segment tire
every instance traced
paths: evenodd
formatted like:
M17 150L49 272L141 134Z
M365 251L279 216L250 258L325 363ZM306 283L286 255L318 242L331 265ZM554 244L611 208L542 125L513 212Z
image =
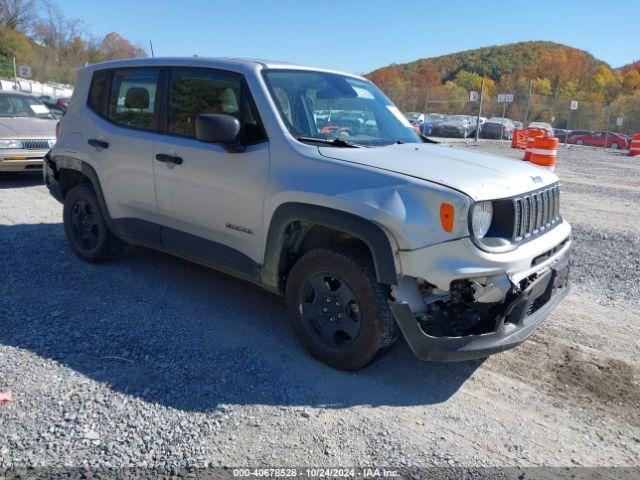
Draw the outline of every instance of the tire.
M614 142L610 144L610 148L615 149L616 149L616 150L620 148L619 144L616 142Z
M584 145L584 141L582 139L578 139L575 143L577 145Z
M96 196L92 188L87 184L81 184L73 187L66 195L63 208L63 220L65 233L71 249L78 257L87 262L94 263L106 259L111 252L116 242L116 238L108 228L105 221Z
M398 339L399 331L388 305L388 293L386 287L376 281L372 261L358 250L331 248L317 248L303 255L292 268L286 284L286 302L290 320L296 336L310 354L322 362L336 369L351 371L363 368L389 348Z

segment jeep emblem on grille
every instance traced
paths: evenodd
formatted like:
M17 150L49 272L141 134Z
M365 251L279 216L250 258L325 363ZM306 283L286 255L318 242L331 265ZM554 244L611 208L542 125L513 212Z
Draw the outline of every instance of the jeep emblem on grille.
M543 181L542 177L538 176L532 176L530 177L534 183L542 183Z

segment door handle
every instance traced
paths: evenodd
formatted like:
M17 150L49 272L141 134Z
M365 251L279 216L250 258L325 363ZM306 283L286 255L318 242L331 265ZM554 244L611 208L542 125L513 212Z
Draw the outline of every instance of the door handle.
M176 165L180 165L183 163L183 159L181 157L161 153L155 155L156 160L157 160L164 163L171 163Z
M101 148L105 149L109 147L109 143L108 142L96 139L89 139L87 143L92 146Z

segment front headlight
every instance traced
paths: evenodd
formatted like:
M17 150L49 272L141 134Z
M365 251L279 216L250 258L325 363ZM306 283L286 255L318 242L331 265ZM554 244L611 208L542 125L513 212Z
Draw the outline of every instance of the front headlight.
M21 149L23 148L23 144L21 140L0 140L0 149Z
M52 139L48 140L48 146L49 148L53 148L55 145L56 141L55 139Z
M472 206L471 219L472 232L475 238L480 239L484 237L490 229L493 217L493 206L491 201L484 201L476 203Z

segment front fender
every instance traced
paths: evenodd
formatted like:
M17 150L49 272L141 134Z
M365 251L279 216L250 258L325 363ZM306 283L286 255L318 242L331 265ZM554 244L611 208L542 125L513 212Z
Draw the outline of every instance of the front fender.
M398 274L396 270L394 249L391 241L386 232L378 225L371 221L353 214L318 205L291 202L280 205L272 216L266 243L265 257L261 273L261 280L263 284L275 290L279 284L279 268L288 226L294 222L303 222L339 230L362 240L368 247L372 254L378 281L385 284L394 285L398 283Z

